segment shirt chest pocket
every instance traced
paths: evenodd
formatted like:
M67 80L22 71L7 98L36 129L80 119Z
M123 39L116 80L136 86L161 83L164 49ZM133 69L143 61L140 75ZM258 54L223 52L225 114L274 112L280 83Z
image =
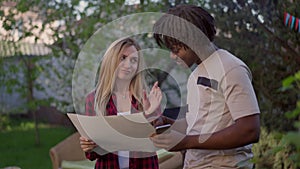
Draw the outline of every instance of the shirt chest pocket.
M200 109L203 109L208 110L213 103L216 102L219 94L218 91L218 81L217 81L213 79L209 79L205 77L203 77L199 76L197 81L197 85L199 93L200 102L199 103Z

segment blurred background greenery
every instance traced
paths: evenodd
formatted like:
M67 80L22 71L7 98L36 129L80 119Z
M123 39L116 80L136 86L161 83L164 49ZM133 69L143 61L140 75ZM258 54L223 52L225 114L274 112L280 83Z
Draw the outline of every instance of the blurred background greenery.
M0 168L15 165L26 169L51 168L50 159L48 155L49 148L72 133L74 129L66 119L65 113L74 111L72 100L72 72L79 53L85 43L99 28L108 23L123 16L140 12L162 12L175 5L185 3L200 5L212 13L216 20L217 34L215 43L222 48L229 50L244 61L250 67L253 77L253 82L261 110L261 119L262 129L260 142L254 145L253 149L255 156L253 160L256 168L300 168L300 115L300 48L300 29L285 24L283 13L287 12L297 18L300 18L300 1L292 0L135 0L110 0L104 1L90 0L2 0L0 10L0 98ZM148 34L138 37L144 40L144 47L153 48L157 46ZM166 76L164 73L152 71L162 84Z

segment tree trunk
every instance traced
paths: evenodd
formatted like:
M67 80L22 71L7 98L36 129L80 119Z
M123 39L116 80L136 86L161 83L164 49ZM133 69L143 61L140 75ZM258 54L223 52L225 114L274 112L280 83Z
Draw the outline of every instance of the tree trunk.
M33 90L33 76L32 78L33 70L34 66L30 58L26 58L28 59L24 59L25 65L27 70L26 73L27 87L28 91L27 96L27 100L29 104L28 109L29 109L28 112L32 117L34 121L35 139L35 145L39 146L40 144L40 139L38 125L38 121L36 111L36 107L34 103Z

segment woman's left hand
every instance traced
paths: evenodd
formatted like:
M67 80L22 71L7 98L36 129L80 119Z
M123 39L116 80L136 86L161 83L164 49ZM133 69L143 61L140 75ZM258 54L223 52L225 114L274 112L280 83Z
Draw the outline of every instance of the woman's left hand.
M144 97L143 101L145 106L144 107L146 116L147 115L149 115L153 113L157 109L161 106L160 105L162 98L162 94L161 90L158 85L158 82L155 82L152 88L148 97L147 96L146 98L144 93ZM145 100L146 99L148 100Z

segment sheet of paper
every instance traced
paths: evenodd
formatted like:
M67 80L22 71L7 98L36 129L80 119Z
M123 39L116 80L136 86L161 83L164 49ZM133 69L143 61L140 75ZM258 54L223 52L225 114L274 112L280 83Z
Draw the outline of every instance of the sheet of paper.
M68 114L68 116L71 120L74 125L79 133L80 133L80 135L88 139L91 139L88 134L87 134L85 129L81 127L83 126L80 125L79 118L78 119L77 115L68 113L67 116ZM99 154L102 155L109 153L105 150L99 147L96 148L92 151L94 151Z
M128 115L120 116L87 116L75 114L67 114L76 128L81 135L88 138L92 140L103 149L106 151L101 150L95 151L99 154L102 155L108 152L111 152L124 150L131 151L150 152L154 152L158 150L153 144L149 137L151 134L155 133L155 129L147 120L142 113L137 113Z

